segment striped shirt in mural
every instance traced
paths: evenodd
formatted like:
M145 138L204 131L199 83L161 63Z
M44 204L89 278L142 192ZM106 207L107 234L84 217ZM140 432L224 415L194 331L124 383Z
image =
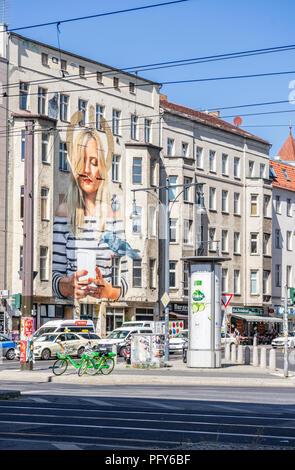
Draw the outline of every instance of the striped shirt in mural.
M107 219L105 232L98 233L98 225L95 217L85 217L85 223L78 238L69 232L68 226L67 217L55 217L53 227L53 249L52 284L54 295L60 298L64 298L59 290L59 280L64 277L69 277L77 271L77 254L78 250L91 250L95 251L96 259L96 265L100 270L105 282L112 283L112 257L120 256L120 285L121 289L119 299L124 297L128 291L127 274L127 262L126 257L116 253L105 240L105 234L109 234L124 240L123 219L113 218Z

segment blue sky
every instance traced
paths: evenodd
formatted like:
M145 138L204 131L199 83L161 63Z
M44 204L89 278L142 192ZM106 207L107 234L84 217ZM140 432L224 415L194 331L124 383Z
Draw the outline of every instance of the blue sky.
M295 44L294 25L295 3L288 0L249 0L245 2L230 0L191 0L185 3L60 25L60 44L61 48L118 68L248 50ZM200 110L252 103L287 100L291 91L288 84L295 79L295 74L280 76L216 81L188 84L163 85L161 92L168 96L169 101ZM37 0L6 0L6 20L11 28L141 6L157 3L165 0L83 0L52 0L48 2ZM158 82L272 72L295 71L295 50L237 59L141 72L142 76ZM272 143L270 155L275 156L288 136L290 119L295 124L295 102L274 105L222 111L221 116L241 115L243 120L242 127ZM22 35L56 46L58 45L56 26L18 31ZM278 110L291 110L286 113L243 117L242 114ZM233 123L233 118L229 116L228 121Z

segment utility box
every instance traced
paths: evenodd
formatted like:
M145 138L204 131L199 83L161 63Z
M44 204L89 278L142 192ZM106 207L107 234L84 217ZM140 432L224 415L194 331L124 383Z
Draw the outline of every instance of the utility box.
M147 333L145 334L138 334L132 335L131 340L131 367L164 367L164 357L165 339L165 335L160 333L160 334Z

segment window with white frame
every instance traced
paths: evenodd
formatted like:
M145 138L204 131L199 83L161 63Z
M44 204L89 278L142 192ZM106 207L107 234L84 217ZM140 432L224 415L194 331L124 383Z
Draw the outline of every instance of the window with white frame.
M192 184L192 179L187 177L184 177L184 185L188 185L188 186L185 186L183 190L183 198L184 202L190 202L191 200L191 186L189 186L190 185Z
M144 122L144 139L146 143L150 143L151 141L151 120L149 119L145 119Z
M96 104L96 129L99 130L103 130L102 120L100 120L104 117L105 107L99 104Z
M253 216L257 216L258 214L258 195L254 194L251 194L250 197L250 215Z
M281 202L280 197L281 196L277 195L275 197L275 209L276 213L280 214L281 212Z
M135 157L133 158L132 173L132 183L135 184L141 184L142 182L142 158L140 157Z
M292 202L290 198L287 198L286 205L287 203L286 208L286 212L288 217L291 217L292 215Z
M189 284L189 263L185 262L184 261L183 268L183 294L186 296L188 296Z
M48 163L49 159L49 152L48 148L49 138L49 134L47 133L42 132L41 137L41 151L42 163Z
M260 163L260 178L265 178L265 164Z
M24 215L24 186L21 186L20 189L20 218L23 219Z
M251 233L250 236L250 253L253 254L258 254L258 233Z
M188 219L184 219L183 232L183 240L184 244L190 244L191 242L191 235L192 221Z
M254 173L254 161L249 161L248 164L248 177L251 177L249 178L253 177Z
M188 143L184 142L182 142L181 147L182 157L188 157Z
M120 181L120 163L121 157L118 155L113 155L112 164L112 181L116 181L116 182Z
M63 171L69 171L68 164L68 158L67 146L66 142L60 142L59 149L59 169Z
M228 175L228 155L223 153L222 156L222 174L224 175Z
M142 260L140 259L133 259L133 268L132 273L133 287L141 287L142 285Z
M234 193L234 215L240 215L240 193Z
M132 233L135 234L141 234L142 230L142 208L138 206L136 206L135 210L136 214L137 215L132 218Z
M234 254L240 254L240 232L234 232L234 242L233 244Z
M177 242L177 219L173 218L171 219L169 219L169 238L170 242Z
M222 194L221 203L222 212L228 213L228 191L226 190L222 190Z
M82 112L82 118L80 122L79 123L80 126L85 126L86 122L87 103L87 101L80 99L78 101L78 110Z
M27 110L28 108L28 96L29 86L28 84L24 82L20 82L19 91L19 108L22 110Z
M85 74L86 70L85 71L85 66L79 65L79 75L81 78L85 78Z
M38 87L38 114L45 115L46 111L46 102L47 90L41 87Z
M67 95L61 94L60 97L60 104L59 108L60 120L64 122L68 122L68 116L69 100L69 96Z
M240 293L240 270L234 270L234 293L235 295L239 295Z
M209 251L216 251L216 240L215 242L216 229L212 227L210 228L209 229L209 234L208 232L209 238Z
M174 139L170 138L167 138L167 156L173 156L174 154Z
M281 247L281 230L279 229L275 229L275 247L276 249L280 249Z
M44 187L42 187L41 190L41 220L49 220L49 189Z
M236 178L240 178L240 158L238 157L234 157L234 177Z
M156 235L156 208L153 206L149 206L149 233L150 237L155 237Z
M255 295L258 294L258 271L256 270L251 270L250 273L250 293L251 295Z
M281 266L280 264L276 264L275 267L275 286L277 287L281 287Z
M266 233L264 233L263 236L263 254L265 255L269 255L270 253L270 244L269 242L270 238L270 234Z
M176 270L177 262L175 261L170 261L169 264L169 288L175 288L176 286Z
M39 270L40 276L40 280L43 281L48 281L49 276L48 269L48 247L40 246L40 272Z
M173 187L169 187L169 200L174 200L176 198L176 194L177 188ZM177 176L170 176L169 179L169 185L173 185L172 186L177 184Z
M263 294L265 295L269 294L269 287L270 271L266 270L265 270L263 272Z
M228 269L226 268L222 268L221 277L221 289L222 293L227 293L228 291Z
M26 136L26 132L23 128L21 131L21 160L24 161L25 157L25 146Z
M113 135L120 135L120 123L121 111L117 110L118 109L113 109L112 114L112 129Z
M48 66L48 54L46 53L41 53L41 62L43 66Z
M120 286L120 258L118 257L113 257L112 260L112 286Z
M156 260L154 259L150 259L149 262L149 287L152 289L156 288L156 278L155 274Z
M293 250L292 249L292 231L287 231L286 234L286 249L289 251Z
M268 195L264 195L263 202L263 215L264 217L268 217L271 215L269 214L270 208L270 196Z
M152 159L150 161L150 185L152 186L156 186L157 184L156 170L157 166L156 164L156 160Z
M228 231L226 230L222 230L222 234L221 245L222 252L228 252Z
M216 172L216 152L212 150L210 150L209 153L209 171L212 172Z
M286 268L286 283L287 287L291 287L292 285L292 267L291 265L287 265Z
M210 187L209 190L209 210L216 210L216 188Z
M136 140L137 140L137 125L138 117L135 115L131 115L131 139Z
M203 169L203 148L198 146L196 148L196 167L199 169Z

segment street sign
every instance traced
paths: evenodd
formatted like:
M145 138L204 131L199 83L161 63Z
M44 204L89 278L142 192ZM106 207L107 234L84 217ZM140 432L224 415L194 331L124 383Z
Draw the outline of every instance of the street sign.
M170 302L170 300L169 295L165 292L162 297L161 299L162 305L163 303L164 308L166 308Z
M221 296L221 300L225 308L226 307L227 307L231 300L233 296L233 294L222 294Z
M8 298L9 298L9 290L0 290L0 298L5 298L3 299Z

